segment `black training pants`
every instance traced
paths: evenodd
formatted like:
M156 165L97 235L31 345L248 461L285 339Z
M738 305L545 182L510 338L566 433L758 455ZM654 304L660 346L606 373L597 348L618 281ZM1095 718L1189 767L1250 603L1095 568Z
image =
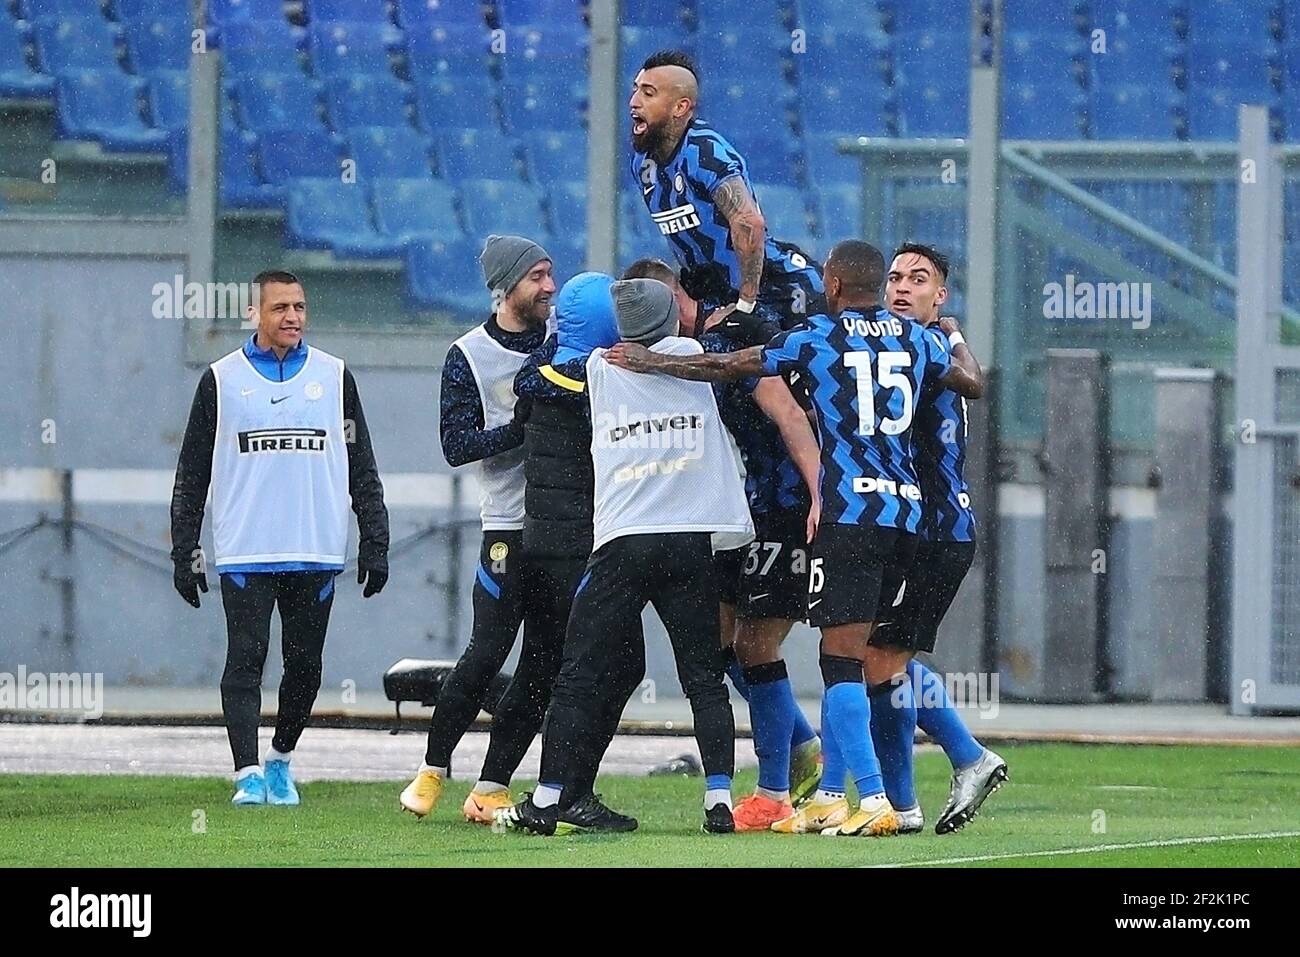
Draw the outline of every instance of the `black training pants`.
M718 595L709 533L627 535L609 542L592 555L571 612L562 665L544 727L541 782L564 784L566 803L581 795L574 786L582 761L595 751L597 762L607 748L620 714L644 671L644 642L640 632L640 615L647 601L652 603L663 622L672 645L680 682L691 706L696 737L706 775L734 773L734 718L723 680L724 663L717 611Z
M227 657L221 683L222 707L236 770L259 763L257 734L260 719L262 675L269 645L272 610L278 606L282 628L283 677L281 682L273 748L284 753L292 751L308 722L321 681L323 648L334 592L335 571L305 572L227 573L220 576L228 635Z

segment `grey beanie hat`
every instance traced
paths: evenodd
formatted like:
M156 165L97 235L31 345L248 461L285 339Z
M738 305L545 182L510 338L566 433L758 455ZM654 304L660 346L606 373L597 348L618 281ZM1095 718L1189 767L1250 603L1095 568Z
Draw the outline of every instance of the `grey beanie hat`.
M648 345L678 333L678 309L672 289L660 281L646 278L614 281L611 291L618 328L623 340Z
M524 237L489 235L479 259L487 288L494 292L499 290L501 295L507 295L538 262L551 258L542 246Z

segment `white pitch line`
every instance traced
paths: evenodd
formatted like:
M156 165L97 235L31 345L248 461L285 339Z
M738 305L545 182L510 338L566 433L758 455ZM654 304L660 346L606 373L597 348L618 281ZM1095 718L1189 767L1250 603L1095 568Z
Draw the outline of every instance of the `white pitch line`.
M961 857L936 860L875 864L865 866L877 868L938 866L1028 858L1088 854L1122 850L1230 842L1235 841L1283 839L1300 837L1300 831L1285 831L1248 834L1206 836L1116 844L1108 844L1053 850Z

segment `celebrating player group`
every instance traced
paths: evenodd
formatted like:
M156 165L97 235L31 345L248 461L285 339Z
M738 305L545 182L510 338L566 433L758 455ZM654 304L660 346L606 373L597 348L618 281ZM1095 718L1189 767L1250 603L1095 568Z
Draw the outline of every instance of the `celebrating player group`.
M439 693L420 770L400 795L400 806L420 818L435 811L455 749L523 629L519 665L493 717L489 752L462 812L468 821L545 835L636 830L636 818L606 806L592 790L602 758L646 669L641 610L652 604L669 637L705 772L704 831L883 836L919 832L925 824L913 785L913 740L918 726L943 748L953 767L951 793L934 826L940 834L965 826L1007 776L1006 762L976 741L917 653L934 651L937 629L975 558L976 525L964 476L967 401L981 398L985 379L955 320L944 316L949 260L933 246L906 242L887 263L878 248L855 238L836 243L822 265L770 233L741 155L697 114L698 76L688 56L667 50L647 59L632 81L630 174L677 262L641 259L616 277L587 271L558 284L545 248L524 236L488 236L480 260L494 312L451 346L442 373L440 432L446 461L478 468L483 538L473 597L473 637ZM197 542L208 478L213 483L217 562L232 640L223 693L236 767L236 803L297 803L288 760L305 720L300 699L316 692L332 579L350 483L373 593L387 577L387 521L368 440L303 471L302 481L331 481L342 503L330 526L328 556L310 542L281 555L278 525L253 522L215 491L223 476L193 473L229 459L235 480L248 484L240 454L212 454L230 436L305 432L333 434L327 403L307 401L253 416L246 396L290 360L303 366L305 305L297 283L282 294L290 312L254 314L259 329L237 358L217 362L215 423L196 397L173 505L178 589L194 605L207 582L184 569ZM291 726L276 735L265 781L255 761L255 687L276 596L306 608ZM795 702L782 647L796 621L819 628L823 688L819 736ZM733 804L735 726L725 678L748 701L759 773L755 792ZM510 781L539 730L543 751L537 789L516 800ZM360 401L339 360L320 354L339 407ZM310 423L292 419L295 405L317 415Z

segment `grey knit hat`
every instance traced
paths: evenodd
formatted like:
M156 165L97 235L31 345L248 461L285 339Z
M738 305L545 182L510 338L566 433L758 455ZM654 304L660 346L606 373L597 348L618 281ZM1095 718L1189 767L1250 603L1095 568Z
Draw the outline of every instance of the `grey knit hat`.
M678 309L672 289L660 281L646 278L614 281L611 291L619 333L624 341L650 345L666 337L678 334Z
M503 296L508 294L537 263L551 258L542 246L524 237L489 235L479 259L487 288Z

